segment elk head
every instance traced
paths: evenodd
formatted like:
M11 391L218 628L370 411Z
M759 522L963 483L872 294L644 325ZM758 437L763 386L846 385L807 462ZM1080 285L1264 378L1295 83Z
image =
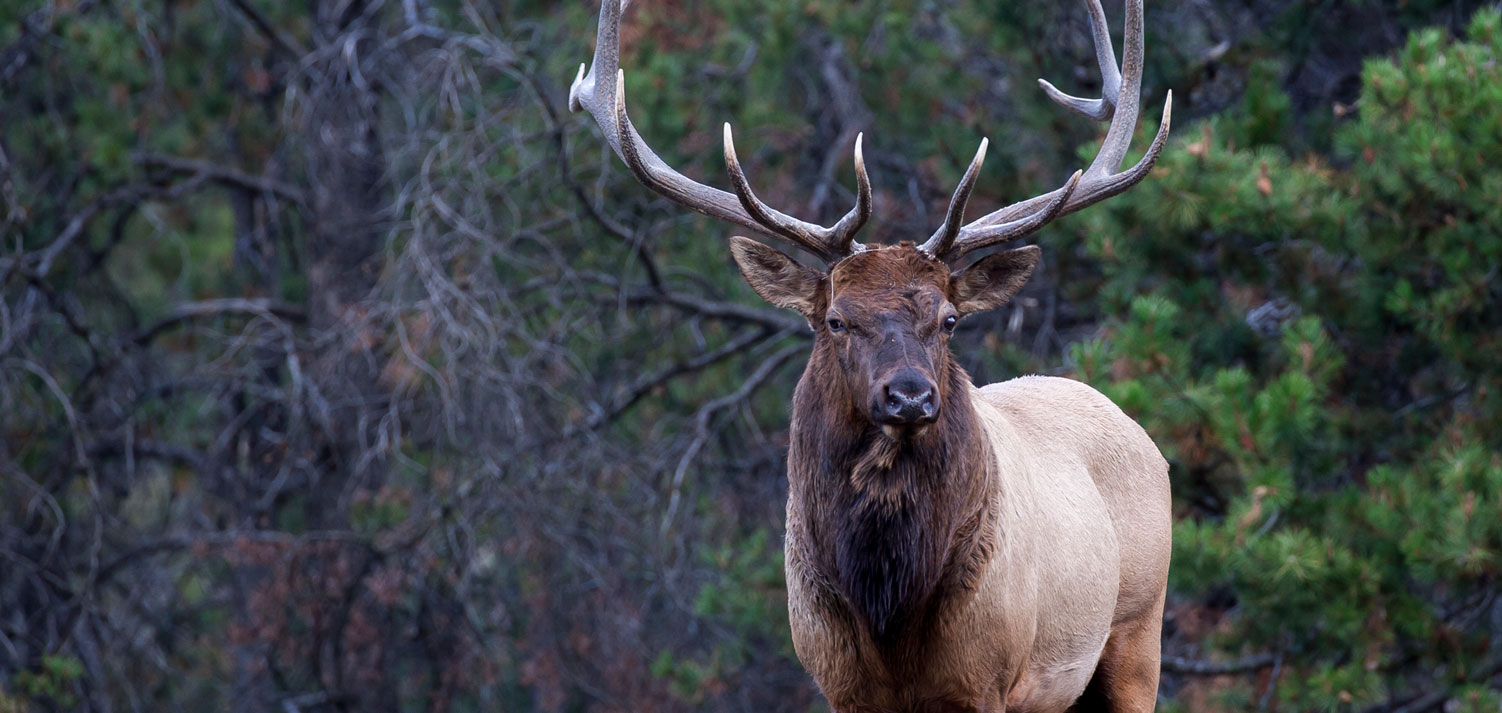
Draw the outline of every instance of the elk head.
M920 432L941 413L949 355L947 342L960 318L1004 305L1029 278L1041 255L1035 246L999 252L960 268L969 253L1027 237L1054 219L1123 192L1148 176L1169 134L1172 94L1168 95L1157 134L1143 157L1129 169L1119 171L1136 126L1143 61L1142 0L1127 0L1123 61L1118 67L1100 0L1085 0L1104 86L1101 98L1084 99L1067 95L1040 78L1040 86L1057 104L1084 116L1110 122L1104 143L1091 165L1051 192L1020 201L965 224L965 210L984 161L989 140L984 140L954 194L942 225L921 245L867 246L853 240L872 214L872 193L862 154L862 135L854 143L857 204L835 224L827 227L799 220L767 205L755 195L738 161L729 124L724 126L724 157L735 194L694 182L668 166L647 146L626 115L623 72L619 67L619 32L623 0L603 0L593 67L581 66L570 93L570 108L591 113L607 140L640 182L680 205L798 247L822 262L823 270L810 267L769 246L745 237L731 237L731 253L753 289L771 304L800 312L816 332L817 347L836 353L852 408L868 415L891 438Z
M992 255L957 273L913 243L863 251L839 261L826 273L804 266L782 252L747 238L733 237L730 246L738 266L755 291L773 305L796 310L811 322L819 345L835 355L844 389L855 401L850 407L877 423L890 438L919 434L938 418L948 384L945 377L950 357L948 342L961 318L1005 304L1024 284L1039 260L1040 251L1035 245Z

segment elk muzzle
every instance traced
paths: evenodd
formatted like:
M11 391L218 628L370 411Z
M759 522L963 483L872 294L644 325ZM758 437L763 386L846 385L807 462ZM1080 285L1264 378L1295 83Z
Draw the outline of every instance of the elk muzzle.
M908 366L898 370L888 378L880 381L873 396L873 420L880 424L889 437L893 437L912 427L922 427L933 423L938 417L940 405L936 386L930 378L918 369Z

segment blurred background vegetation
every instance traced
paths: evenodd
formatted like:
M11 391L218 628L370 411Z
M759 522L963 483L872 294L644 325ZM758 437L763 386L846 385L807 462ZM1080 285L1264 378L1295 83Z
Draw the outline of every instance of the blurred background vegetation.
M567 84L591 50L597 6L573 1L0 0L0 711L821 711L824 703L790 652L780 545L788 403L809 343L798 318L763 307L730 267L724 227L674 209L634 183L586 119L566 114ZM1155 0L1147 5L1147 108L1175 90L1175 133L1153 177L1131 192L1044 231L1044 267L1010 308L963 325L958 355L979 383L1038 371L1091 382L1144 424L1171 462L1177 520L1160 711L1497 712L1502 698L1502 23L1496 3L1426 0ZM828 221L852 201L848 151L861 130L877 191L876 241L926 237L981 136L994 139L976 202L995 207L1054 186L1088 159L1103 129L1049 105L1035 77L1087 96L1098 84L1083 7L1076 3L903 0L638 0L628 14L623 58L636 125L669 162L721 186L718 123L733 120L760 194L801 216Z

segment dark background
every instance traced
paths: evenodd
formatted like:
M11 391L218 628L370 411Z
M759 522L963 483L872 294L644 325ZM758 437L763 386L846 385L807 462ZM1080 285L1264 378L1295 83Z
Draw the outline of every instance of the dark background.
M0 711L819 711L825 704L790 652L780 549L788 402L809 345L800 318L762 305L732 270L723 227L673 207L634 183L588 119L566 113L567 84L591 52L597 9L591 2L155 0L0 2ZM1171 462L1177 526L1159 711L1495 712L1502 704L1502 286L1502 27L1495 2L1150 1L1140 152L1173 88L1174 138L1146 184L1042 231L1044 266L1010 307L966 322L954 345L979 383L1037 371L1082 379L1105 391L1148 429ZM972 213L1043 192L1089 161L1104 128L1049 105L1035 78L1086 96L1099 88L1083 6L1075 2L638 0L626 17L624 63L635 124L671 164L722 188L719 123L735 122L742 160L764 199L804 218L829 222L851 203L850 142L864 130L878 213L863 240L923 239L937 224L955 182L983 135L993 142Z

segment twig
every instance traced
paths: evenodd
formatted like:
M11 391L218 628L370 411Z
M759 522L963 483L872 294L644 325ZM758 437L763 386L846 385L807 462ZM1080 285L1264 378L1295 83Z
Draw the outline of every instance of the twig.
M56 239L40 254L40 259L35 271L36 278L46 278L56 258L79 237L92 219L105 208L116 204L158 198L175 198L195 188L209 177L205 174L196 174L190 179L178 184L165 187L132 185L112 191L92 202L76 213ZM12 261L4 278L0 283L7 281L11 273L23 265L24 257Z
M108 581L116 571L137 559L163 553L187 549L195 545L226 546L241 542L251 542L289 546L312 542L344 542L361 545L374 550L374 545L367 539L353 532L343 531L316 531L296 535L275 531L249 530L245 531L224 531L169 537L141 544L118 556L100 568L93 580L96 584Z
M253 175L236 169L219 166L206 161L151 153L138 153L132 158L138 165L159 167L180 173L202 175L216 182L242 187L254 191L273 194L305 207L307 203L304 192L295 186L264 176Z
M1274 663L1264 691L1259 702L1259 710L1263 711L1267 710L1272 700L1274 692L1281 674L1283 663L1283 658L1280 654L1276 659Z
M1439 707L1449 700L1455 689L1467 683L1483 682L1502 674L1502 658L1482 665L1466 674L1462 680L1447 684L1441 684L1440 687L1399 704L1396 699L1369 707L1362 713L1424 713Z
M670 305L703 316L734 320L767 326L776 329L793 329L806 330L808 326L804 322L784 313L750 307L737 303L721 302L670 291L656 291L646 287L627 291L624 296L628 304L657 303Z
M541 82L531 73L512 64L511 72L523 81L536 101L557 148L558 167L560 176L582 206L589 217L610 235L616 238L626 245L646 272L649 283L656 289L663 289L661 272L651 252L649 244L639 232L630 229L605 213L603 209L592 200L574 174L571 164L564 124Z
M145 345L161 333L181 323L203 317L215 317L228 314L248 314L270 318L274 316L296 322L305 321L306 315L301 309L283 302L267 299L237 298L225 298L180 304L166 316L136 334L132 340L138 345Z
M56 25L59 17L80 17L95 8L99 3L93 0L78 3L67 12L58 12L58 3L52 3L31 13L16 23L20 28L20 37L16 42L4 48L0 48L0 86L8 82L33 59L35 48Z
M287 713L300 713L303 706L312 707L321 706L332 702L333 698L330 694L324 691L296 695L287 697L282 700L282 708Z
M265 16L252 6L245 0L230 0L231 4L235 6L270 42L286 55L289 60L296 62L308 54L308 50L304 49L299 43L272 25Z
M680 459L672 481L669 503L660 528L660 534L666 535L680 502L682 486L688 469L709 438L709 427L714 416L719 412L744 401L756 392L789 358L805 349L805 345L800 343L786 347L767 358L737 391L709 402L699 409L696 418L696 436Z
M201 471L208 459L206 454L188 447L160 441L139 439L129 443L117 440L96 443L90 447L89 454L95 458L106 458L118 455L129 457L144 456L175 463Z
M792 331L786 330L770 334L766 331L753 329L711 351L701 354L695 358L674 363L638 379L619 393L608 408L599 411L582 425L571 427L565 430L564 437L570 437L586 431L596 430L627 410L649 392L671 379L693 373L708 367L744 350L756 342L763 341L771 343L792 335Z
M1171 656L1162 656L1161 671L1184 675L1208 676L1231 675L1246 673L1275 665L1280 660L1276 654L1261 654L1226 662L1201 661Z

